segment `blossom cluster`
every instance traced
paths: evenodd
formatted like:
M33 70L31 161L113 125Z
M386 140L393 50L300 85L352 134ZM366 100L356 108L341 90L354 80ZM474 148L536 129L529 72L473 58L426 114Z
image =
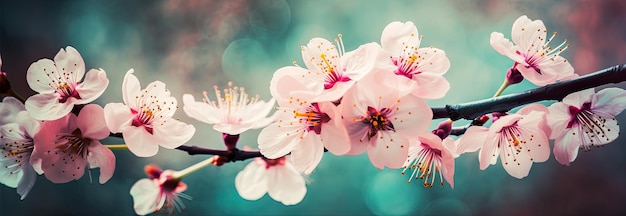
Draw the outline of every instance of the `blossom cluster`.
M334 42L321 38L312 38L301 50L303 65L284 66L274 72L269 87L272 98L266 102L229 82L225 90L215 86L215 101L204 91L200 102L190 94L183 95L183 112L191 118L210 125L222 135L228 154L213 157L180 171L163 170L151 164L145 168L148 178L139 180L130 190L137 215L160 211L171 213L184 207L179 197L191 198L181 193L188 188L181 178L208 165L220 166L235 159L231 156L241 151L236 147L240 134L253 129L262 129L257 140L260 154L235 177L234 184L241 197L248 200L258 200L266 194L285 205L300 203L306 194L306 176L313 173L327 151L335 155L367 155L372 165L379 169L402 169L401 173L410 175L408 182L419 179L427 189L436 184L454 186L455 159L465 153L479 151L478 158L481 170L497 163L499 157L504 168L510 176L521 179L529 175L532 164L547 161L552 152L559 163L567 166L576 159L579 151L609 143L619 137L619 126L614 117L626 108L626 91L618 88L590 89L572 93L547 107L541 104L528 104L513 113L504 112L486 113L458 133L453 133L452 120L442 120L436 128L430 128L434 115L426 101L445 97L451 86L444 76L450 68L450 61L442 49L422 45L422 38L413 22L392 22L383 29L379 42L367 43L347 52L341 33ZM42 59L29 66L26 76L29 86L38 93L24 101L6 96L0 104L0 183L16 189L22 200L26 197L40 174L55 184L81 179L86 169L100 168L99 182L103 184L113 177L116 163L112 149L125 148L138 157L156 156L160 148L176 149L187 143L196 131L194 126L173 118L179 104L162 81L154 81L143 87L132 69L127 71L121 86L123 103L108 103L103 107L92 103L104 93L110 82L104 69L92 69L87 72L83 59L77 50L69 46L58 52L54 59ZM513 65L506 73L503 86L494 96L500 95L507 86L526 80L541 86L576 78L573 66L560 54L569 46L566 41L554 47L550 45L557 33L548 38L543 21L521 16L514 22L511 33L512 42L499 32L491 33L490 44L499 53L513 60ZM122 137L124 145L103 145L100 141L110 136ZM455 140L451 135L462 135Z

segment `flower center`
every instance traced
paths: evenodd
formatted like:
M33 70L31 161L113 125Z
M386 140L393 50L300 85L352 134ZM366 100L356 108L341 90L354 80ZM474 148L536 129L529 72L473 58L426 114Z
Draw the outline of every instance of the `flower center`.
M376 136L377 132L383 130L390 130L395 131L394 127L392 123L388 118L391 113L391 109L384 108L379 111L372 107L368 106L367 111L367 116L361 117L361 122L369 126L369 129L367 134L368 140Z
M529 132L520 128L516 123L510 126L503 127L500 133L498 144L498 149L501 149L500 155L503 155L502 159L505 166L513 164L514 165L521 165L518 154L529 154L530 161L533 161L532 155L527 145L531 142L532 143L535 138L533 134L529 134ZM495 156L495 152L497 149L494 149L493 156ZM541 143L536 144L540 147Z
M583 140L589 142L581 142L581 148L585 150L585 151L589 151L592 146L596 145L600 145L611 141L611 137L607 134L611 132L611 129L606 126L606 119L596 114L591 111L591 102L585 103L579 108L573 106L569 106L569 110L571 118L568 124L567 128L577 127L581 127L580 132L584 132L584 134L579 134Z
M341 82L347 82L351 80L349 77L343 75L343 73L336 70L336 66L331 64L326 57L326 54L322 53L320 56L326 66L324 67L323 67L326 73L324 87L324 89L329 89L333 88L336 83Z
M55 144L57 144L56 148L60 149L64 153L68 153L71 155L77 155L83 158L87 158L88 151L87 147L91 144L92 140L88 138L83 138L80 129L76 129L70 134L65 134L57 135L57 140L56 138ZM70 156L70 159L73 159L72 156Z
M135 116L132 121L131 125L137 127L139 127L144 126L145 130L151 134L153 133L153 128L151 123L152 123L154 119L154 115L152 111L148 109L144 109L144 110L140 112L134 111L136 110L131 109L131 112L136 115Z
M539 68L539 65L544 64L549 61L555 61L555 57L559 56L562 52L569 48L569 44L567 44L567 38L562 43L555 47L550 47L549 44L557 34L557 32L553 32L553 35L547 40L540 36L535 37L533 42L532 40L530 45L524 54L517 51L517 55L522 55L525 59L526 64L525 68L533 68L537 73L542 74ZM537 28L537 33L539 33L543 30ZM546 32L545 28L542 32ZM522 29L523 32L526 29Z
M0 151L1 153L0 157L6 158L10 158L14 163L6 164L3 168L11 170L8 174L14 174L20 171L23 165L30 166L29 161L30 156L34 148L34 144L32 138L28 137L24 137L27 139L21 140L12 140L5 136L1 134L0 139L4 143L0 143ZM11 133L17 133L19 132L9 129L8 132Z
M210 104L217 108L220 112L217 114L222 116L221 117L225 124L239 124L243 120L241 117L247 110L249 106L259 101L259 94L251 98L249 96L245 91L245 88L241 87L233 86L233 82L228 82L228 88L223 90L224 95L222 97L222 93L217 86L214 86L217 101L212 101L208 98L208 94L205 90L203 93L203 102Z
M328 122L332 119L325 113L320 111L318 103L313 103L307 107L305 112L299 112L294 109L294 117L299 118L299 122L307 126L306 127L307 131L314 131L318 136L321 132L322 123L323 124Z
M287 162L286 161L285 157L281 157L276 159L270 159L263 157L264 162L265 160L266 165L266 169L268 169L273 166L282 165L283 165Z
M420 145L421 149L417 156L414 160L408 159L410 160L408 165L403 168L402 175L404 175L406 170L408 169L413 171L407 183L410 183L413 178L418 179L424 179L423 185L427 188L431 188L434 184L436 176L439 176L440 181L440 185L444 185L443 175L441 171L442 163L442 152L427 145L422 143Z
M72 97L78 99L82 98L80 96L73 86L71 86L66 83L62 83L57 87L56 92L60 95L58 100L59 100L60 103L65 103L68 99Z

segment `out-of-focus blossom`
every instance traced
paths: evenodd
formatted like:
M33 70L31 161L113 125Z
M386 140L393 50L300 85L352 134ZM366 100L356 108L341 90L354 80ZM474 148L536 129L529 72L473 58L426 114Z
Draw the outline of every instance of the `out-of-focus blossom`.
M187 189L187 185L180 180L182 179L174 177L174 171L168 170L163 171L155 165L148 165L146 168L146 172L149 178L140 179L130 188L130 194L133 198L134 208L136 214L141 215L146 215L156 212L160 212L172 214L174 210L181 212L185 207L179 197L187 199L191 199L191 197L182 193Z
M562 102L558 102L553 104L549 107L548 124L552 130L551 138L555 139L554 146L554 154L557 161L562 164L567 165L575 160L578 154L579 149L589 151L592 146L600 146L609 143L614 140L619 136L619 126L617 121L614 117L626 108L626 91L619 88L607 88L595 93L594 89L589 89L573 93L563 98Z
M183 111L190 117L208 124L212 124L214 129L222 133L233 135L240 134L249 129L255 129L267 126L275 119L272 117L266 117L271 111L274 106L275 99L271 99L269 102L261 101L258 96L250 98L243 87L233 86L232 82L228 82L228 88L224 89L224 96L216 85L214 87L216 94L217 101L211 101L207 95L207 91L203 92L204 97L202 101L196 101L192 95L188 94L183 94Z
M374 69L377 64L382 61L386 61L386 56L382 55L380 44L372 43L364 44L355 50L346 53L340 35L337 47L327 40L320 38L311 39L307 46L302 46L302 56L307 68L302 68L298 66L289 66L278 69L274 74L270 84L270 90L272 94L277 100L284 99L288 99L292 93L308 93L317 96L309 102L337 101L358 81ZM300 88L293 91L294 85L304 85L304 88Z
M428 105L421 99L413 95L401 96L398 89L387 89L381 92L378 83L392 81L394 79L382 80L368 78L361 81L343 97L341 105L343 120L349 134L351 143L350 151L346 154L354 155L363 153L367 150L370 161L376 167L382 170L385 166L391 168L401 168L408 156L409 138L426 131L432 119L432 112Z
M160 146L171 149L173 149L185 143L192 137L195 132L195 126L181 122L173 118L174 113L178 107L176 99L170 96L170 92L165 88L165 84L159 81L155 81L149 84L142 91L139 80L133 74L134 70L130 69L125 76L122 86L123 99L124 103L109 103L104 108L106 124L113 133L122 133L126 144L131 152L140 157L148 157L156 155Z
M95 100L102 94L108 85L109 81L104 70L100 69L92 69L85 74L85 67L83 59L76 49L70 46L58 52L53 61L49 59L42 59L34 63L29 67L26 75L28 84L37 94L30 97L25 101L26 109L33 118L41 120L53 120L58 119L66 115L71 111L75 104L86 104Z
M11 97L5 97L0 105L0 183L4 184L9 187L17 188L17 192L21 197L22 201L27 196L30 190L34 186L37 175L35 169L40 170L40 164L36 160L32 166L30 160L34 146L33 137L39 129L39 122L33 119L29 115L25 110L24 105L16 99Z
M413 178L418 179L424 179L424 187L429 188L434 185L436 177L439 176L439 184L443 186L444 182L444 178L450 185L454 189L454 157L448 148L443 145L452 145L455 141L451 138L445 138L442 142L441 138L434 134L430 133L424 133L419 135L419 141L414 141L410 142L408 158L403 165L404 169L402 172L403 176L408 168L408 170L413 170L408 180L409 184Z
M506 39L502 33L496 32L491 33L490 44L497 52L508 57L516 62L513 67L525 78L534 84L539 86L543 86L553 83L558 80L567 80L575 77L574 69L568 61L560 55L568 46L565 41L555 47L551 47L549 44L557 33L555 31L550 38L547 38L547 31L544 24L541 20L530 20L525 14L516 20L512 27L511 35L513 43Z
M474 126L469 128L466 132L462 140L459 141L458 150L459 154L470 151L480 150L479 156L480 168L484 170L490 165L496 164L498 155L502 162L504 169L512 176L520 179L527 176L532 166L533 162L544 162L549 158L550 152L548 137L543 129L543 125L545 125L545 110L538 108L534 111L529 108L514 114L510 114L501 116L487 129L481 126Z
M450 88L450 84L442 75L446 73L450 66L450 62L443 50L431 47L423 48L419 48L421 41L417 28L412 22L392 22L384 28L381 38L381 47L388 52L389 58L394 66L391 71L398 76L398 88L408 91L415 96L426 99L434 99L443 98Z
M11 88L10 82L8 80L6 73L1 70L2 63L2 59L0 56L0 94L4 94L8 93Z
M40 129L34 137L35 146L31 157L31 161L41 160L41 168L46 178L55 183L63 183L78 179L82 177L87 166L90 168L100 168L99 182L102 184L106 183L113 175L115 168L115 157L111 150L98 141L109 136L109 131L104 121L104 111L99 105L91 104L84 107L79 114L78 117L72 113L62 118L56 120L43 122Z
M241 171L237 175L235 179L235 186L237 191L241 197L247 200L258 200L267 192L272 199L280 202L285 205L294 205L300 202L306 194L306 183L304 178L284 156L276 159L270 159L256 158L251 162Z

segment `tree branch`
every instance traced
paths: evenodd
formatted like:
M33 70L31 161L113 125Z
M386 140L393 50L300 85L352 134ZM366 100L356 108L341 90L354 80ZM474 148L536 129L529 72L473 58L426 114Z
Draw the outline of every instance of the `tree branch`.
M218 150L199 147L191 145L183 145L176 148L176 149L181 150L186 152L190 155L202 154L207 155L218 155L225 158L229 162L241 161L257 157L264 157L259 151L251 151L241 150L234 148L231 150Z

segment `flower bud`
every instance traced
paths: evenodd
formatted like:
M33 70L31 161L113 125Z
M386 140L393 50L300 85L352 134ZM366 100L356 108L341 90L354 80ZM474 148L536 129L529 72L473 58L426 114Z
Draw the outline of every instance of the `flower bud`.
M515 84L519 83L524 80L524 78L520 72L515 68L513 67L514 68L510 68L507 72L506 79L509 84Z

